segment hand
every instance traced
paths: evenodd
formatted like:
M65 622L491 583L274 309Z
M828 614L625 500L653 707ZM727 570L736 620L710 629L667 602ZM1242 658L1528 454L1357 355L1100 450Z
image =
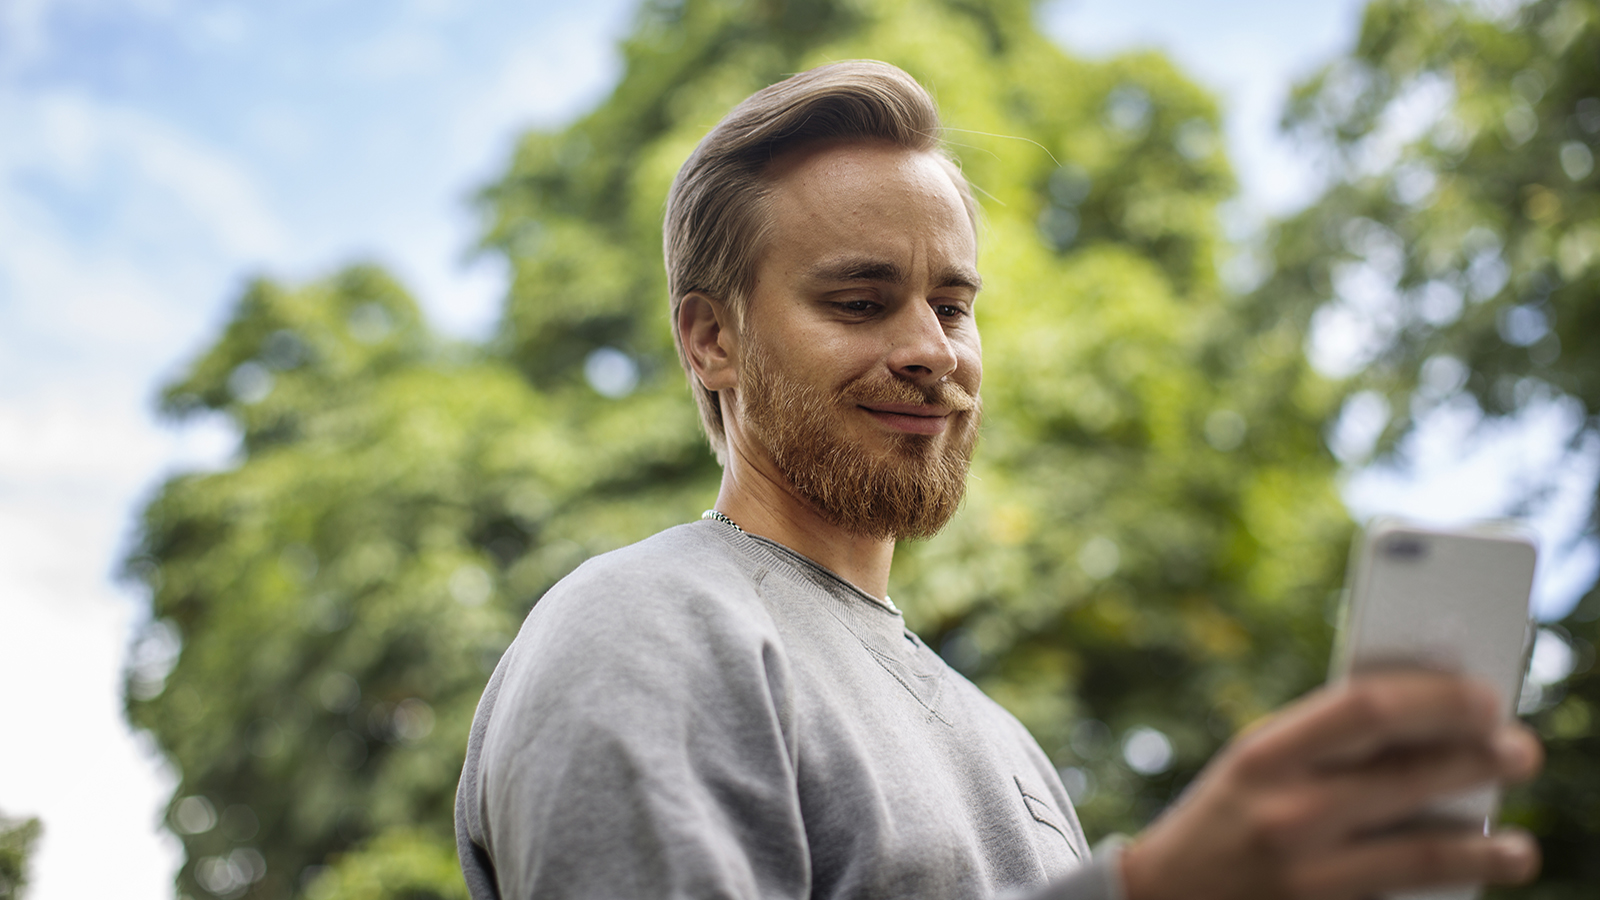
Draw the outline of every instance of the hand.
M1518 722L1501 722L1495 692L1483 683L1456 676L1410 670L1362 676L1307 696L1224 748L1181 798L1124 851L1122 868L1128 900L1221 900L1225 898L1294 898L1298 900L1359 900L1388 890L1470 883L1518 883L1531 879L1538 869L1538 849L1529 835L1511 830L1486 837L1474 829L1380 833L1441 795L1494 782L1517 782L1531 778L1542 764L1542 748L1530 730Z

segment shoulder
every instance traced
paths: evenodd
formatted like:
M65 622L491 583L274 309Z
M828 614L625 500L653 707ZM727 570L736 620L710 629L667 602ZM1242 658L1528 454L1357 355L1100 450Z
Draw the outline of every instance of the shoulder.
M548 664L586 668L598 664L614 665L618 657L644 653L655 660L682 654L699 657L712 645L759 645L771 639L774 627L758 590L763 568L714 523L694 523L669 529L642 541L590 559L551 588L533 607L510 651L513 666Z
M584 563L551 589L545 600L583 592L636 592L648 590L710 590L752 581L757 571L752 561L738 550L722 531L725 527L715 523L698 522L673 527L636 543L592 558Z
M539 599L501 663L477 711L464 783L468 816L482 819L483 840L503 885L561 878L550 873L654 853L658 843L627 836L644 833L617 825L688 829L668 842L703 839L715 826L695 817L710 808L700 770L739 770L738 782L780 783L789 761L782 732L787 687L780 667L768 663L781 654L775 627L760 594L761 564L716 525L696 522L589 560ZM550 849L583 846L583 853Z
M733 544L715 523L694 523L669 529L642 541L590 559L551 588L528 616L531 627L575 618L617 626L685 615L752 613L759 604L758 587L760 567Z
M680 746L690 731L731 716L747 722L771 719L786 688L769 663L782 653L780 636L759 592L759 569L709 523L679 527L588 561L551 589L535 605L497 669L494 696L487 694L477 713L483 723L482 760L491 781L537 758L579 759L601 747Z

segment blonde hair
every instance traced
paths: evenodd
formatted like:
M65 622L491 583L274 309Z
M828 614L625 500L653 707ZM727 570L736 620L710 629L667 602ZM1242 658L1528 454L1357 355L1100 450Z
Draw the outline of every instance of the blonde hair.
M803 145L824 140L852 139L886 141L908 150L933 152L943 160L974 223L977 209L967 182L940 144L941 127L937 107L930 95L914 78L895 66L872 60L849 60L817 67L762 89L738 105L708 133L680 169L669 192L664 223L664 247L675 347L694 394L704 432L719 461L726 455L726 436L717 394L697 383L675 323L684 296L698 291L723 302L738 325L769 230L767 169L774 158Z

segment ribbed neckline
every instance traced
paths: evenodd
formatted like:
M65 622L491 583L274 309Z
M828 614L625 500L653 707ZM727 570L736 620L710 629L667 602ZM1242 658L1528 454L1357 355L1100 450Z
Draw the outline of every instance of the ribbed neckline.
M824 582L823 587L833 586L835 593L842 591L855 598L866 602L874 609L903 621L900 610L863 591L826 567L780 543L727 525L714 519L708 519L689 523L693 526L713 527L721 537L731 545L757 556L764 556L775 562L786 565L814 581Z

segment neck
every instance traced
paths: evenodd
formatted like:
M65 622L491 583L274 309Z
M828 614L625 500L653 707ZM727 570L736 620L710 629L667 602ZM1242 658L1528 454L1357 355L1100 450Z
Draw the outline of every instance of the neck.
M788 480L777 473L771 462L752 459L736 447L730 447L715 508L736 522L746 532L770 539L820 564L864 592L880 599L887 599L887 585L895 544L893 540L868 538L847 531L823 518L808 502L797 495Z

